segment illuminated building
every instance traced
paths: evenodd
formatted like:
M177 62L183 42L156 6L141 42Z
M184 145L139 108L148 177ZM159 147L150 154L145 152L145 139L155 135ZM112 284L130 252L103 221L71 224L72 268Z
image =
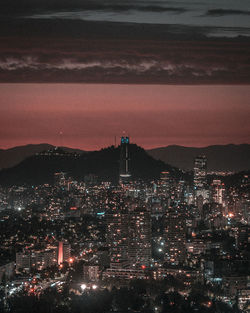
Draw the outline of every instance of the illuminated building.
M126 267L128 259L128 226L129 228L128 219L128 215L127 210L117 208L109 211L107 215L107 243L109 247L111 267L115 267L119 268Z
M204 218L204 212L203 207L204 199L202 195L200 194L201 195L197 196L196 200L197 210L198 208L197 214L198 212L197 217L198 218Z
M241 310L244 312L250 312L250 305L249 301L250 297L250 288L248 285L248 288L242 289L238 291L238 305L240 309ZM243 311L244 309L245 311Z
M168 184L169 184L170 178L170 172L168 171L162 171L160 175L160 179Z
M151 256L151 215L149 211L145 208L135 208L129 212L129 218L130 222L129 231L129 245L128 250L130 265L133 266L140 267L144 265L149 267Z
M58 244L58 264L61 265L59 264L63 263L63 242L60 241Z
M58 187L64 186L66 183L66 177L65 179L66 173L62 172L58 172L60 173L54 173L54 185Z
M131 176L130 172L129 163L130 159L129 158L129 137L126 137L122 136L121 138L121 142L120 161L120 171L119 176L121 185L122 184L128 182Z
M109 211L107 215L107 242L109 247L110 255L110 268L127 268L128 266L136 267L140 267L144 265L148 266L151 258L151 216L149 211L145 208L138 207L131 205L130 209L118 208Z
M182 214L178 210L178 208L174 208L170 207L166 213L165 220L165 229L164 233L165 237L165 260L169 263L177 264L185 260L186 252L185 220Z
M32 266L36 268L37 269L41 270L48 267L52 266L52 265L56 264L56 249L49 249L51 250L40 251L36 251L33 253L32 254Z
M250 239L250 226L246 225L243 225L238 231L236 243L237 243L237 247L242 250L246 250L249 249L250 243L249 245Z
M41 270L56 264L57 261L56 256L56 247L51 248L39 250L24 250L21 252L16 253L16 270L18 271L21 269L27 271L25 272L29 272L31 268Z
M212 191L211 189L212 202L223 205L224 207L225 203L225 189L224 184L220 181L222 180L213 180L211 187Z
M83 275L84 281L90 281L94 282L99 280L99 266L97 265L84 265L83 268Z
M160 181L157 187L158 193L161 193L165 195L169 195L170 190L170 186L172 182L170 174L170 172L166 171L162 171L160 175Z
M110 269L106 269L103 273L103 278L115 278L113 277L120 279L146 279L147 277L145 270L141 269L114 269L108 268Z
M70 244L62 242L61 240L58 244L58 263L59 265L64 262L68 262L70 257L71 252L71 248Z
M226 295L233 297L235 297L237 293L238 295L239 290L242 290L247 289L249 281L249 279L247 275L235 276L237 275L230 275L230 274L227 276L223 276L222 281L222 285Z
M31 268L31 254L29 252L23 251L24 252L20 252L16 253L16 269L17 271L22 270L20 269L27 271L25 272L29 272Z
M207 158L204 156L199 156L195 158L194 163L194 187L196 190L200 189L204 189L206 185L207 164Z
M197 198L197 197L201 195L203 198L205 203L209 198L209 192L207 189L207 160L206 156L202 155L203 156L197 156L194 161L194 178L193 182L194 188L194 195L196 200Z
M191 242L186 243L186 247L187 251L195 255L198 255L205 252L206 248L206 246L204 242L200 240L195 239Z

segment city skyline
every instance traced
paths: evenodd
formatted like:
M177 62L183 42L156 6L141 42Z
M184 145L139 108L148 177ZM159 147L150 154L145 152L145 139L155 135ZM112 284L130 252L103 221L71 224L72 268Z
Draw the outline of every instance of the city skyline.
M250 57L250 0L4 0L0 0L0 312L7 313L218 313L250 313Z

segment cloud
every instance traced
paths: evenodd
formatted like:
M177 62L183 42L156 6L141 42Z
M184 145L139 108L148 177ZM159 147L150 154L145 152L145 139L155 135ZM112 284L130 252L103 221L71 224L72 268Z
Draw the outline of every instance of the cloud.
M0 69L6 71L14 71L20 69L28 68L32 69L36 69L39 67L39 63L33 57L29 56L27 57L22 58L24 59L11 58L13 57L8 58L5 60L0 60Z
M2 0L0 5L1 13L5 12L9 15L14 14L30 14L36 12L45 12L49 10L54 10L58 11L65 10L73 10L96 11L101 11L124 12L132 10L151 12L171 12L176 14L185 12L187 9L179 7L171 6L167 6L158 1L158 3L146 1L125 1L127 2L119 1L102 1L94 0L90 1L74 0L69 1L67 0L22 0L22 3L18 0L6 1L8 0Z
M0 70L8 71L23 70L54 70L77 71L82 71L94 69L97 71L100 70L108 70L113 71L130 72L136 74L142 74L146 72L152 73L163 72L167 73L169 75L173 75L177 74L180 75L182 71L193 71L194 75L201 75L205 73L211 76L211 72L219 70L224 68L209 69L209 71L205 71L200 69L200 74L198 69L196 65L184 64L174 64L167 61L149 60L130 60L120 59L119 61L115 60L103 61L98 60L87 61L83 61L68 59L63 59L56 63L40 62L37 57L30 56L26 56L22 58L18 58L8 57L4 60L0 60Z
M56 75L59 77L67 82L81 81L85 82L90 81L101 81L118 82L123 80L133 82L153 82L158 80L162 82L194 81L206 79L212 79L217 76L229 72L228 68L220 66L206 66L188 63L177 64L164 60L137 60L136 62L132 60L117 60L101 61L97 59L90 61L83 61L68 59L63 59L54 63L40 62L39 59L31 56L27 56L19 59L15 58L7 58L4 60L0 60L0 75L2 70L6 77L17 77L21 74L27 77L40 77L41 80L45 79L54 81Z
M215 17L229 15L250 15L250 11L237 10L221 9L210 9L212 10L208 10L204 16L208 16Z
M117 23L47 20L37 20L35 24L29 20L17 19L6 24L0 22L0 82L59 82L134 83L194 84L209 83L250 83L250 63L249 59L250 43L244 39L208 39L191 27L182 27L178 26ZM209 32L208 28L202 28L201 33Z

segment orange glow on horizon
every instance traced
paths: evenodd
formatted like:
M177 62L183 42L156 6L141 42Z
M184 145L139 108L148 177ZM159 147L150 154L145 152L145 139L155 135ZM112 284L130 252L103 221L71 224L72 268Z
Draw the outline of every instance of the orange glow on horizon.
M85 150L97 150L114 144L115 136L119 137L124 129L130 134L131 141L147 149L175 144L179 145L199 147L213 144L244 143L249 143L250 126L248 119L250 112L249 100L250 96L250 86L205 86L147 85L75 84L0 84L0 91L1 98L0 117L1 132L0 141L0 147L5 148L32 143L48 143L58 146L62 145Z

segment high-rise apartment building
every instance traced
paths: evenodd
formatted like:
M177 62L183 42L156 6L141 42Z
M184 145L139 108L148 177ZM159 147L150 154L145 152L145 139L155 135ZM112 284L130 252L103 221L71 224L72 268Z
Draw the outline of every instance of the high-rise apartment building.
M151 214L147 209L143 207L132 206L128 209L122 208L111 210L106 214L107 218L107 243L109 247L110 255L111 268L125 268L129 266L132 267L148 266L151 259Z
M197 156L194 161L194 190L203 189L206 187L207 181L206 177L207 173L207 160L206 156L202 155L203 156Z
M203 196L204 202L208 202L209 198L209 191L207 185L207 160L206 156L202 155L203 156L197 156L194 161L194 178L193 182L194 188L194 196L196 201L199 196Z
M127 210L123 208L116 208L111 210L106 214L107 228L107 243L109 247L111 267L115 267L119 268L126 267L128 260L128 226L129 228L128 214Z
M186 252L186 246L185 221L183 214L178 207L169 207L166 212L165 221L164 233L165 237L165 261L173 264L177 264L185 260Z
M216 179L218 180L213 180L211 187L211 198L212 202L223 205L224 207L225 203L225 187L223 183L222 184L221 180Z
M145 266L149 266L151 259L151 215L149 211L146 207L140 208L142 207L137 207L129 212L129 224L130 222L129 231L129 245L128 249L129 259L130 266L137 267Z
M29 272L31 268L32 262L31 257L31 253L28 251L24 251L20 252L17 252L16 255L16 269L17 271L22 270Z

